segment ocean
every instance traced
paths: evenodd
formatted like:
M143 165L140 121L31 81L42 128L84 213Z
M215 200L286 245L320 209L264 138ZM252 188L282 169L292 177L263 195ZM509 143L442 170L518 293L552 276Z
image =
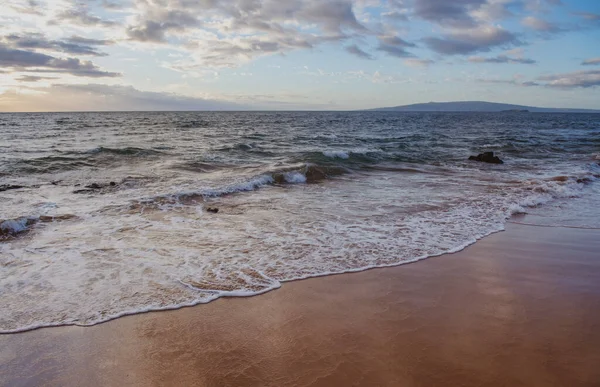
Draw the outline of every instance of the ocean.
M523 113L265 112L129 112L125 113L62 113L0 114L0 333L5 333L66 324L91 325L128 314L200 304L225 296L252 296L280 287L285 281L403 264L460 250L487 235L503 230L507 222L532 222L540 226L600 228L600 114ZM505 164L489 164L467 159L485 151L494 151Z

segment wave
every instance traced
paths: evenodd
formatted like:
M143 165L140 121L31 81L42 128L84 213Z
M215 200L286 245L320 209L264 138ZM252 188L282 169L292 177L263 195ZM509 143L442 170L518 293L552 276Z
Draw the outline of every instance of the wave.
M173 205L194 205L202 202L209 198L214 198L233 194L253 191L266 186L275 185L315 184L325 180L337 177L345 174L352 173L350 169L340 166L305 164L275 169L268 169L259 174L253 176L242 181L216 188L210 188L155 196L134 201L130 204L130 209L137 210L141 208L155 207L161 209L169 209Z
M243 143L238 143L231 146L222 146L213 150L217 152L227 153L252 154L253 157L272 157L277 155L276 153L265 149L260 145L253 142L249 143L241 142Z
M181 162L175 163L170 166L171 169L180 170L190 171L191 172L208 173L232 167L230 164L215 163L200 161L187 161L185 162Z
M163 154L160 150L133 147L113 148L100 146L86 151L79 151L59 152L57 154L29 159L22 159L15 162L13 167L17 170L30 174L51 173L74 170L93 167L112 165L130 161L131 159L140 158L156 157Z
M159 155L163 153L157 149L151 149L135 147L112 148L108 147L101 146L82 153L87 154L99 155L104 154L117 155L128 156L138 156Z
M176 122L176 127L182 129L183 129L206 128L211 126L210 122L209 122L202 120L197 120L193 119L195 120L191 120L181 121L177 123Z

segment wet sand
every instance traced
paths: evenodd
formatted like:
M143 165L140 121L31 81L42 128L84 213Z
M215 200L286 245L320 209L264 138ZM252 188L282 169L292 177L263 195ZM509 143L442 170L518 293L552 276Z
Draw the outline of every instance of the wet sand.
M92 327L60 327L0 336L0 384L8 386L567 386L600 386L600 230L539 227L509 224L506 232L495 234L458 253L429 259L414 264L287 283L280 289L258 297L221 299L207 305L125 317Z

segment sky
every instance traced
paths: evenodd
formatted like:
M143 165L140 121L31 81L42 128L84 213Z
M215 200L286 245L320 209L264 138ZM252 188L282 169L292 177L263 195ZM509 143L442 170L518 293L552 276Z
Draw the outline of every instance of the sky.
M147 0L0 0L0 111L207 110L351 110L429 102L476 100L548 107L600 109L600 0Z

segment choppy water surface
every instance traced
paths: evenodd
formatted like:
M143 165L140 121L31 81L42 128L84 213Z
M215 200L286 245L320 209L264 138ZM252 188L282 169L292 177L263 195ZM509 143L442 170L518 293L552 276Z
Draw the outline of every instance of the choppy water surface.
M351 112L341 113L140 113L0 114L0 332L8 332L61 324L93 324L125 314L207 302L223 295L252 295L281 286L281 281L403 263L458 250L492 232L502 230L507 219L516 212L533 212L546 225L599 227L597 207L600 152L600 115L499 113L484 114ZM493 165L466 160L469 155L494 150L506 163ZM569 216L583 209L587 216ZM210 207L219 209L217 214L206 211Z

